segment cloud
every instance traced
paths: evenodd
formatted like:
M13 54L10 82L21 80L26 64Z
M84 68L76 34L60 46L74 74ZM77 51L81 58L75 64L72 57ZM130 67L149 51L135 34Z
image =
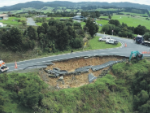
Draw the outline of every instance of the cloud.
M148 5L150 5L150 1L148 0L106 0L108 1L104 0L0 0L0 7L14 5L18 3L23 3L33 1L41 1L45 2L58 1L64 1L79 2L84 1L85 2L89 1L90 2L96 2L94 1L101 2L127 2L138 3Z

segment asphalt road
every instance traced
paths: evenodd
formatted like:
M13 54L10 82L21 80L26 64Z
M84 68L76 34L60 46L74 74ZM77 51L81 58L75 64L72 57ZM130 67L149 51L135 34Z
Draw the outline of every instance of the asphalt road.
M8 73L9 72L17 70L22 70L26 68L29 69L26 67L31 66L35 65L31 68L36 68L41 67L46 64L50 64L52 60L53 61L62 60L67 59L80 57L97 56L114 55L124 56L129 57L129 56L131 52L131 51L135 51L136 50L140 52L146 51L150 51L150 47L145 46L137 44L135 44L135 42L131 39L120 38L115 36L113 36L111 37L121 42L122 44L122 46L118 48L105 49L95 50L86 51L76 52L65 54L58 55L54 56L46 57L34 59L23 61L17 62L18 67L17 69L13 68L15 67L15 63L9 63L5 64L9 67L9 69ZM102 37L105 35L97 33L97 35ZM144 56L150 56L150 54L144 54ZM125 42L127 45L127 47L124 46ZM39 66L35 66L36 65L41 65Z
M27 18L27 25L36 26L37 26L34 20L32 19L34 18Z

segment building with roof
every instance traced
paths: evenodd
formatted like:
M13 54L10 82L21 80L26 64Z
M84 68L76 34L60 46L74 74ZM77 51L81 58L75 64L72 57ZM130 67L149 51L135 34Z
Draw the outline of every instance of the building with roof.
M0 20L3 20L8 19L8 14L0 14Z
M78 20L82 20L87 19L83 16L75 16L71 19Z

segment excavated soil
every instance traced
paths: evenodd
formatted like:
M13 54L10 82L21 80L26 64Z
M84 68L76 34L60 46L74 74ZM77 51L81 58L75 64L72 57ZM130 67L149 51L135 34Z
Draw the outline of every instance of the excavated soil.
M90 69L88 73L83 73L79 75L64 75L63 77L63 81L58 78L60 77L56 78L48 77L48 75L44 70L40 70L39 73L40 76L42 80L43 80L51 86L54 86L58 88L62 88L77 87L87 84L89 84L88 77L89 74L92 73L97 77L101 74L103 70L106 70L110 67L107 67L103 69L98 71L93 71ZM61 61L53 62L54 65L49 66L45 69L47 70L50 69L52 70L54 68L59 68L61 70L67 70L69 72L73 72L76 68L80 68L86 66L92 65L93 66L100 65L106 63L110 61L117 61L123 59L123 57L111 57L105 56L107 57L99 57L83 58L78 58L72 59Z

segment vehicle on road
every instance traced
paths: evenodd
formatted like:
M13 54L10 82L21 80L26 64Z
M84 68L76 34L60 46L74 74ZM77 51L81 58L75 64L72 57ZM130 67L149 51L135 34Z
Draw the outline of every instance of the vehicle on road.
M98 41L106 41L107 39L111 39L111 37L103 37L98 39L100 40Z
M130 62L132 58L135 58L138 62L138 60L142 60L143 56L143 54L138 51L132 51L129 58L129 60Z
M4 72L8 70L9 69L6 65L4 61L3 63L3 60L0 60L0 72Z
M144 36L138 35L137 36L135 39L135 41L137 44L141 44L146 46L150 46L150 41L148 41L144 40Z
M107 39L106 42L108 44L112 44L117 45L118 43L119 42L114 39Z

